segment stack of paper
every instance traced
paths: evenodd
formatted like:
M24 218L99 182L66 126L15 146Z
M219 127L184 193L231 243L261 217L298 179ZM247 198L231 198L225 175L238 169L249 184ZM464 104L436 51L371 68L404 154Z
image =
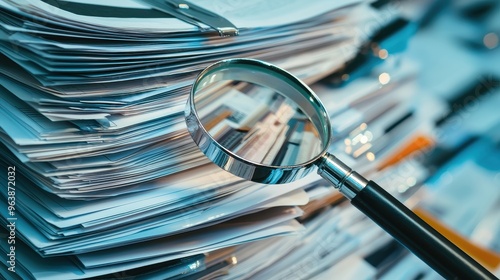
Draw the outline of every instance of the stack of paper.
M330 4L312 2L298 10L299 2L287 6L287 12L266 20L267 5L259 2L249 7L238 7L223 12L241 28L239 37L221 38L214 32L203 32L174 18L109 18L74 14L65 10L78 2L60 1L60 8L42 1L2 2L2 10L5 17L1 24L2 54L1 78L3 131L2 141L24 164L22 170L34 178L41 187L64 198L87 199L116 195L114 188L121 188L120 192L127 192L126 187L165 176L205 163L186 134L182 114L188 91L195 75L210 63L227 57L249 57L262 59L286 68L307 81L314 81L333 71L354 54L365 33L353 34L347 32L351 26L361 24L377 14L364 6L353 9L335 10L353 2ZM124 9L152 11L144 3L121 1L116 4ZM246 18L238 15L251 8L260 15L248 14Z
M198 149L186 131L183 113L190 87L200 70L221 59L239 57L260 59L281 66L311 85L330 113L334 134L330 151L354 169L378 183L411 206L423 196L429 196L421 206L491 250L499 249L498 192L493 186L498 174L498 150L490 140L473 141L471 136L497 130L500 120L492 111L498 103L497 66L486 69L494 74L484 76L482 64L496 57L494 32L478 40L468 26L463 34L454 34L472 46L483 45L494 50L463 50L441 32L459 23L445 16L419 34L408 52L404 51L418 24L431 20L423 15L428 5L382 1L367 3L356 0L330 1L248 1L244 2L155 0L96 1L68 0L0 0L0 164L5 172L0 173L0 180L6 186L0 201L2 235L11 237L0 242L1 276L8 279L212 279L216 278L239 279L407 279L424 275L435 278L426 265L416 259L350 205L319 176L313 174L294 183L271 187L244 181L212 165ZM424 182L432 191L412 196ZM471 192L468 186L482 181L481 191ZM480 107L463 106L467 98L477 101ZM453 210L466 196L468 200L460 211ZM443 59L441 69L432 62ZM454 158L447 166L442 158ZM453 95L472 84L472 89ZM488 136L498 143L499 135Z
M333 3L321 1L274 3L258 1L232 6L223 1L192 3L190 9L200 8L211 11L235 25L239 30L239 36L223 38L202 20L194 25L170 6L172 1L119 1L102 4L86 1L0 1L0 64L1 166L16 166L16 207L12 215L6 212L8 200L1 200L2 221L5 225L9 218L16 218L16 274L1 271L4 278L75 279L101 276L105 278L135 276L149 278L172 278L210 271L210 263L232 265L231 258L220 261L207 258L204 253L264 238L301 231L304 227L294 219L303 213L297 206L306 204L309 198L304 188L320 181L316 175L276 188L245 182L215 167L199 152L186 132L182 113L191 84L199 71L211 63L225 58L246 57L261 59L283 67L310 83L329 75L354 56L359 46L372 33L361 29L363 25L380 16L378 10L354 0ZM6 257L11 250L7 243L1 243L2 263L9 268ZM7 174L2 174L2 181L10 180Z

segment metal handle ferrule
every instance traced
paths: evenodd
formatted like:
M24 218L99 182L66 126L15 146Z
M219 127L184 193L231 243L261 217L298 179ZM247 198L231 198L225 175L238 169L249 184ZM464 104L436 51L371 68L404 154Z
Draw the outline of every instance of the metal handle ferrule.
M361 176L361 175L354 171L336 157L328 153L323 157L322 161L318 167L318 174L325 179L329 181L345 196L350 200L351 200L368 184L368 180Z

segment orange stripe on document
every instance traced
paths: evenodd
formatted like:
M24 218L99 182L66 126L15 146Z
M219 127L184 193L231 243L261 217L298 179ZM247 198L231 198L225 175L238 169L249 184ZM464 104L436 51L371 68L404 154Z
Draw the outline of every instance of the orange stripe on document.
M380 170L390 166L394 165L402 160L411 154L417 151L423 150L430 147L434 145L434 141L430 137L423 135L418 135L409 141L401 148L395 152L395 153L380 164L379 169Z
M492 251L480 246L473 243L455 231L444 224L422 208L417 208L412 211L436 230L457 246L474 259L486 268L492 271L500 267L500 255Z

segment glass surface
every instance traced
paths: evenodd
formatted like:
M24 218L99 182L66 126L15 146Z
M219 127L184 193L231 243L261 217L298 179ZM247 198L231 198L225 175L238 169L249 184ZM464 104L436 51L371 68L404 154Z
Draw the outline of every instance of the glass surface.
M201 123L210 136L222 146L234 154L249 161L266 165L281 166L299 165L308 162L319 154L323 148L318 130L310 120L293 100L279 93L272 89L248 82L229 80L223 80L205 83L194 92L194 105Z

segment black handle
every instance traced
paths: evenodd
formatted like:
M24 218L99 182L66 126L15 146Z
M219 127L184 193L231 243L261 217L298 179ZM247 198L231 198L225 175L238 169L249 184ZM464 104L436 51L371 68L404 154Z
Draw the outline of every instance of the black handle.
M430 226L405 206L379 186L375 182L370 181L367 186L360 191L351 201L352 204L375 222L404 246L426 263L442 276L447 279L497 279L494 275L482 266Z

